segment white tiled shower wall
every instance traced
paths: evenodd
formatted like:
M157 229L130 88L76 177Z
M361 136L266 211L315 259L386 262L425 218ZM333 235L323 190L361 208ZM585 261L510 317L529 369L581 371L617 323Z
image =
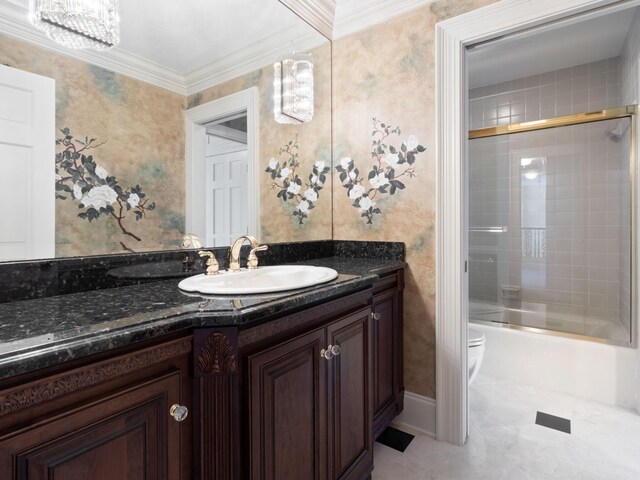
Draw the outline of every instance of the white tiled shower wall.
M624 142L613 142L606 134L609 129L617 132L618 121L611 121L472 141L470 148L470 227L508 226L507 234L470 232L470 297L517 307L541 306L540 325L531 325L596 336L607 336L608 322L614 322L617 329L621 311L622 285L628 277L628 272L621 269L624 262L618 254L621 248L629 247L621 238L628 238L628 205L619 193L628 183L628 156L624 154ZM471 90L470 95L470 129L528 121L622 106L619 84L621 63L619 57ZM528 201L531 211L545 212L540 218L545 228L546 244L544 258L523 258L522 250L521 198L527 188L535 187L540 200ZM544 157L544 173L534 181L523 180L519 159L523 157Z
M621 106L620 101L619 75L620 59L618 57L600 61L488 86L470 90L469 95L470 128L474 129L500 125L530 121Z

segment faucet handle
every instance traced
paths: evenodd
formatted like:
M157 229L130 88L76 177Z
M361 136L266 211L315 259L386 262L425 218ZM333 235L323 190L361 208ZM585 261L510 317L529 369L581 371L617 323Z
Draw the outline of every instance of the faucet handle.
M205 275L217 275L219 272L219 265L213 253L205 250L200 250L202 251L198 251L198 255L203 258L206 258L206 266L207 266Z
M251 249L248 257L247 268L250 269L257 269L258 267L258 259L255 253L255 252L260 251L264 251L268 249L268 245L260 245L256 247Z
M189 248L202 248L203 246L202 242L198 236L194 234L186 233L182 240L181 247L186 249Z

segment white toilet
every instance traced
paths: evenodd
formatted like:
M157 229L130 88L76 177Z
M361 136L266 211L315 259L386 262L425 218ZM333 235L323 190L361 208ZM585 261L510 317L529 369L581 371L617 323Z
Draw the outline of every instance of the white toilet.
M468 341L469 345L468 354L469 384L471 384L477 375L481 366L485 349L485 335L479 330L470 325L468 328Z

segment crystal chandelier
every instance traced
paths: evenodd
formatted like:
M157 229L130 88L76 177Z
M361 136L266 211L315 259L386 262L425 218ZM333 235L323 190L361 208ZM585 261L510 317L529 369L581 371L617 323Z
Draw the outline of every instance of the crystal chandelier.
M46 33L49 38L65 46L76 49L82 49L91 48L97 50L106 50L117 45L119 41L119 33L118 0L30 0L30 20L34 26Z
M313 70L313 64L312 55L307 53L295 53L274 63L274 115L276 122L283 124L297 124L311 121L314 113Z

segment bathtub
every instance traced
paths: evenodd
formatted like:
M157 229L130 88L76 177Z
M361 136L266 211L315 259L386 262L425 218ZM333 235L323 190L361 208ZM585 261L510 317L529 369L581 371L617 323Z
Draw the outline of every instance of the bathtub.
M485 351L481 374L497 378L550 389L628 408L638 408L638 390L639 380L636 376L638 357L637 349L628 347L616 346L578 339L555 336L490 325L485 322L478 322L470 318L475 327L485 334Z

